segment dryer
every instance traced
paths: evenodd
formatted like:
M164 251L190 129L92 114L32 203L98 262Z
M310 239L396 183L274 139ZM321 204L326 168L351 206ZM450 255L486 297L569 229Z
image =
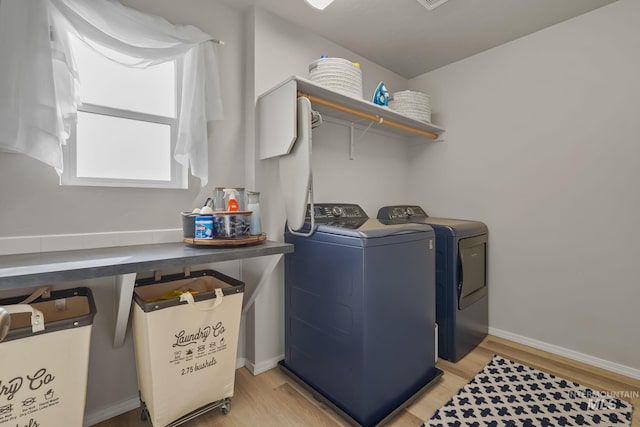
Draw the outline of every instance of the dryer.
M308 237L286 230L285 241L294 244L294 252L285 256L285 359L280 364L283 369L307 386L315 396L326 402L344 416L362 426L373 426L391 417L443 374L435 365L435 236L432 227L422 224L397 224L382 220L370 219L357 204L316 204L311 212L308 208L304 231L309 231L311 214L315 220L315 231Z
M436 319L438 326L438 353L439 357L455 362L467 354L481 342L488 333L488 299L487 260L488 228L484 223L477 221L430 217L421 207L413 205L385 206L378 211L378 218L400 223L414 223L427 224L434 228L436 239Z

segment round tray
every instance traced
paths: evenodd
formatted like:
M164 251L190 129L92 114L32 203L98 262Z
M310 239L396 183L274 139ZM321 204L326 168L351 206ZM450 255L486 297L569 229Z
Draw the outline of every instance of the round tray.
M259 244L267 240L266 234L262 233L264 234L253 236L249 236L245 238L241 239L203 239L187 238L183 238L183 242L197 247L228 247L250 245L255 244Z

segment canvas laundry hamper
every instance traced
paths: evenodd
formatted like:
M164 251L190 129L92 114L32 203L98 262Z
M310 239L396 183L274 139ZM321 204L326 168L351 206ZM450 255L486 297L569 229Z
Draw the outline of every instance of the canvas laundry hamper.
M0 343L0 427L32 426L45 427L79 427L83 425L92 323L96 310L91 291L87 288L78 288L50 292L47 288L41 288L29 297L24 296L0 300L0 314L10 317L10 327L6 336Z
M230 410L230 399L233 395L240 320L245 283L213 270L191 272L188 277L183 274L172 275L159 279L154 278L138 280L134 289L133 320L134 345L143 419L148 417L154 426L175 426L219 406L225 414Z

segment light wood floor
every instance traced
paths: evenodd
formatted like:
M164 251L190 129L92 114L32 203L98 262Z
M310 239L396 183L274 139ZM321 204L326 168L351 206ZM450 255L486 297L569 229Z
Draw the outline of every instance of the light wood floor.
M433 388L429 390L388 424L389 427L417 427L445 403L497 354L509 359L564 378L601 391L613 391L640 392L640 381L586 365L555 355L498 338L489 336L475 350L455 364L442 360L438 362L438 367L444 371L444 375ZM230 414L224 415L217 409L183 425L187 427L255 427L348 426L345 422L323 404L315 400L306 391L277 368L256 376L243 368L236 371L235 393ZM96 425L98 427L149 427L152 423L140 421L140 410L135 410ZM623 398L635 407L631 427L640 427L640 398Z

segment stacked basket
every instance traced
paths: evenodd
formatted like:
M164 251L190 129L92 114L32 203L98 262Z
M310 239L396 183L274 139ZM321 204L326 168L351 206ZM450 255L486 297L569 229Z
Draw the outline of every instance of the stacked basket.
M389 102L389 107L393 110L408 117L424 122L431 123L431 112L429 95L419 92L406 90L404 91L396 92L391 95Z
M328 57L326 58L321 58L313 62L309 66L309 79L323 86L343 94L361 99L363 98L363 92L362 73L360 68L355 64L347 59Z

